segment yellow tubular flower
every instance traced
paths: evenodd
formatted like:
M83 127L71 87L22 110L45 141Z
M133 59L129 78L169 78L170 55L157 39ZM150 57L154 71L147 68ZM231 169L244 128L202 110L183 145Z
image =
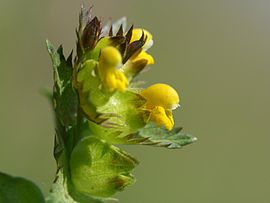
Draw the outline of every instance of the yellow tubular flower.
M172 110L173 110L179 106L179 105L180 100L178 94L175 89L174 89L170 86L166 84L155 84L143 90L140 94L146 99L146 103L145 105L146 109L150 111L150 119L158 125L163 126L169 130L173 129L174 122L172 114Z
M115 48L111 46L109 46L102 49L100 54L98 70L99 70L99 75L104 86L106 88L110 91L118 90L121 91L125 91L128 85L128 81L124 73L117 69L121 64L122 62L122 57L119 51Z
M147 51L153 44L153 38L151 34L146 30L138 28L136 28L132 30L132 36L130 42L131 43L140 39L144 33L145 38L146 36L146 41L142 49L138 54L131 58L131 61L134 62L138 61L139 60L147 60L147 65L149 65L154 64L154 60L152 56L150 54L146 53L146 49Z
M160 106L164 108L165 109L170 109L172 110L178 107L179 105L180 100L178 94L175 89L170 86L166 84L165 84L157 83L159 84L155 84L145 89L141 92L141 94L147 101L148 102L146 104L147 108L152 108L156 106Z

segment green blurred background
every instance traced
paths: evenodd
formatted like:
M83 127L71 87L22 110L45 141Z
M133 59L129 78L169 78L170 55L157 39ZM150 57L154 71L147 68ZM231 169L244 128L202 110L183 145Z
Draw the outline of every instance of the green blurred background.
M137 146L123 147L129 152L137 157L141 163L134 171L138 181L135 185L116 195L124 203L237 203L270 203L269 125L270 101L269 89L270 85L270 0L184 0L148 1L140 0L132 1L117 0L113 1L97 0L89 2L94 5L94 14L105 20L127 16L131 24L148 29L154 36L155 46L149 51L154 55L156 62L152 69L141 77L150 84L157 82L169 83L180 92L182 99L182 108L175 111L176 124L184 126L184 130L198 136L198 142L183 149L170 151L165 149ZM52 70L50 60L45 48L45 39L49 38L55 45L64 44L66 55L75 46L75 29L78 19L78 14L82 1L52 0L0 0L0 140L0 171L7 172L13 175L26 177L36 182L46 194L49 189L55 173L55 164L52 154L54 130L52 113L48 101L38 92L43 88L52 88Z

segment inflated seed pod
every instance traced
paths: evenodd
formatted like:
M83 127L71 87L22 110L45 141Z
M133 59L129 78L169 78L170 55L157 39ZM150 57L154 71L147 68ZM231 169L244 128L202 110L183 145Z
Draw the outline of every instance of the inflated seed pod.
M70 164L71 179L74 186L77 191L86 195L101 197L108 197L114 194L115 192L123 190L127 186L133 183L134 179L129 172L136 166L138 162L134 158L122 151L120 149L94 137L87 137L77 144L71 153Z

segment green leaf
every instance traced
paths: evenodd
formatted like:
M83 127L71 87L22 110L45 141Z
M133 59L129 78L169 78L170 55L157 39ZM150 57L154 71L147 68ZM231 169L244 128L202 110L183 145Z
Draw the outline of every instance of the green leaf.
M47 40L46 42L48 51L51 57L53 66L54 74L54 93L53 91L54 106L56 113L57 118L63 126L68 126L72 124L76 119L77 108L78 104L78 100L77 95L72 86L72 77L73 73L72 62L72 53L67 60L65 58L63 54L63 49L61 45L57 51L52 44Z
M41 191L34 183L30 181L20 177L13 177L9 175L0 172L0 202L3 203L42 203L46 202Z
M56 127L56 135L55 140L54 155L59 167L59 158L65 149L68 154L70 152L74 144L74 140L75 140L73 132L77 122L78 102L78 98L76 93L72 85L72 77L73 73L72 62L72 53L66 60L63 54L63 49L61 45L57 51L52 44L47 40L46 42L47 48L52 60L54 79L53 100L52 102L55 113Z
M169 149L177 149L181 148L186 145L190 144L196 141L198 139L197 138L185 133L181 132L182 128L174 128L173 130L169 131L166 129L162 127L157 127L157 125L153 123L149 123L148 125L141 129L136 134L130 135L128 142L131 144L136 144L149 145L161 147L165 147Z
M132 157L118 148L103 141L93 137L89 137L79 142L72 152L70 161L71 177L73 184L77 191L83 194L88 195L100 197L108 197L114 194L115 192L123 190L126 187L134 182L133 176L129 172L138 164L137 160Z

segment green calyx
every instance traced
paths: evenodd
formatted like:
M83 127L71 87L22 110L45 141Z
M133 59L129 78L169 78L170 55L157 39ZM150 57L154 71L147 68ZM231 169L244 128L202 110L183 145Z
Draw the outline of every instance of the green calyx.
M104 141L93 137L89 137L84 139L79 143L77 145L72 152L70 160L71 179L75 187L79 192L93 196L104 197L108 197L114 194L115 192L123 190L125 187L133 183L134 179L129 172L138 164L137 160L113 145L111 145Z

